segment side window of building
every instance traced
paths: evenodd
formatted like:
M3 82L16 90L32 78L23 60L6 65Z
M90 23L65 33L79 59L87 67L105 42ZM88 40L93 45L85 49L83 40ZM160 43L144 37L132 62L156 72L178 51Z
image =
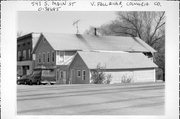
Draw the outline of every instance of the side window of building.
M64 62L65 52L62 52L61 50L60 55L60 61L63 62Z
M86 74L85 70L83 70L82 73L82 80L85 80Z
M23 50L23 58L25 61L26 57L26 50Z
M31 59L31 50L29 48L28 53L29 59Z
M18 51L18 60L21 60L21 51Z
M47 58L47 62L50 62L50 53L48 51Z
M79 70L77 70L77 77L81 77L81 71Z
M55 54L56 53L52 52L52 62L56 61L55 60Z
M46 60L45 54L44 52L43 55L43 61L45 64L45 58Z
M40 53L38 59L39 61L37 62L41 63L41 55Z

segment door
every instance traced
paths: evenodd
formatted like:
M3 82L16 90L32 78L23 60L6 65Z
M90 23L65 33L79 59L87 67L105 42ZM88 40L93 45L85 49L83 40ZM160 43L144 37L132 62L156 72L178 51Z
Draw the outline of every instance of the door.
M60 78L59 74L59 70L56 70L56 82L60 83L59 80L60 80L59 76Z
M62 78L63 80L63 84L66 84L66 71L62 71L62 76L63 74Z
M70 79L69 83L72 84L76 83L75 82L75 73L74 69L71 69Z

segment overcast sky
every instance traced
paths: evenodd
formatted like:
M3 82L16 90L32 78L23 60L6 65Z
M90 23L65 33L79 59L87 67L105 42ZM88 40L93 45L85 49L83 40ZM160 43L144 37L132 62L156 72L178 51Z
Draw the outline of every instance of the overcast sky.
M116 16L115 12L110 11L110 12L101 11L99 12L85 12L87 11L81 12L83 11L77 12L73 11L69 12L68 11L66 12L18 12L17 17L17 26L18 32L24 32L22 33L31 32L43 32L62 33L70 33L75 34L76 32L76 27L72 25L74 21L81 19L80 20L78 27L79 25L79 30L82 35L86 29L87 30L90 26L98 27L104 24L108 23L116 18Z

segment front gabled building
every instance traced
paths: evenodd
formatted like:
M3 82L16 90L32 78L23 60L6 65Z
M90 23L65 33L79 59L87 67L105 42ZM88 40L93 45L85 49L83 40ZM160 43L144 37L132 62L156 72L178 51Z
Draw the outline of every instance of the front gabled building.
M138 54L136 53L145 54L153 54L156 51L139 38L126 37L114 36L99 36L95 35L95 36L91 35L71 34L49 33L42 33L33 51L33 53L35 57L35 69L39 69L40 68L45 69L49 69L51 74L54 74L57 83L65 84L70 83L82 83L85 81L72 80L75 78L71 78L78 72L74 70L74 71L70 69L70 65L79 51L86 51L104 53L102 52L115 53L125 52L131 54ZM78 63L81 68L82 62ZM87 76L88 71L84 74ZM152 55L147 55L151 57L152 59ZM141 55L145 57L147 57L145 55ZM95 57L89 57L90 59ZM89 83L89 81L88 81L84 83ZM75 66L78 67L78 65Z
M155 82L156 78L155 77L155 70L157 67L157 65L153 63L150 59L146 57L141 53L124 53L96 52L78 51L73 60L69 66L69 75L70 79L68 80L74 84L87 84L92 82L92 78L93 72L97 70L97 68L100 64L101 69L105 74L105 75L109 74L113 77L110 83L121 83L125 78L129 78L132 82Z

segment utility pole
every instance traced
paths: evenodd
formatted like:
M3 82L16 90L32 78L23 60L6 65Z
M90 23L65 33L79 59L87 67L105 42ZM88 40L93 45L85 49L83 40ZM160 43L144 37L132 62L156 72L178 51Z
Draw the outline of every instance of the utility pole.
M76 26L76 34L78 34L79 33L78 24L80 20L81 19L77 20L73 22L73 26Z

